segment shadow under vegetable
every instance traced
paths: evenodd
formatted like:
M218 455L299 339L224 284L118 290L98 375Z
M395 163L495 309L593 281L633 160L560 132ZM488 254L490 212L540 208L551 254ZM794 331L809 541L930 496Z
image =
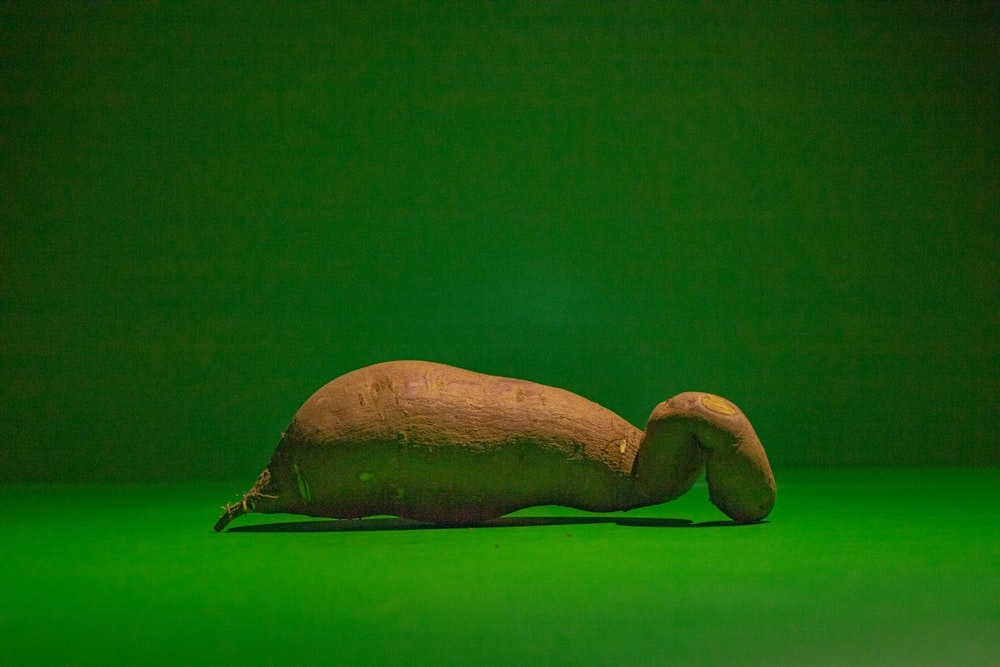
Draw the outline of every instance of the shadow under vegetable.
M631 517L576 517L539 516L535 517L503 517L485 522L451 525L441 525L394 517L355 519L336 519L269 523L230 527L226 532L251 533L288 533L345 532L473 528L499 528L601 524L613 524L629 527L674 528L742 527L753 525L729 520L710 521L696 523L687 519Z

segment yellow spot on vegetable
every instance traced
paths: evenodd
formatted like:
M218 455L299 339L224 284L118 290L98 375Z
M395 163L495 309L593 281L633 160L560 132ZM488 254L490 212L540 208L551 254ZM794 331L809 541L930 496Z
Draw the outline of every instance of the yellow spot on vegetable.
M704 407L713 412L728 415L733 415L737 413L736 408L725 399L711 394L707 394L702 397L701 402Z
M622 440L619 447L620 453L624 454L626 452L627 446L627 441L626 439L622 439Z

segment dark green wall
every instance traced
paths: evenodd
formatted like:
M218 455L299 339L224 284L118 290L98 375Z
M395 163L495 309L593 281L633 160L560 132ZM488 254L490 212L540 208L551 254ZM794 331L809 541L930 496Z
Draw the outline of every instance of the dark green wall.
M674 4L334 4L302 5L52 4L31 2L0 5L0 480L246 478L258 473L297 406L324 382L355 367L394 358L422 358L559 385L598 401L641 426L654 404L684 389L712 390L739 402L755 423L776 468L805 465L998 463L1000 286L999 11L970 3Z

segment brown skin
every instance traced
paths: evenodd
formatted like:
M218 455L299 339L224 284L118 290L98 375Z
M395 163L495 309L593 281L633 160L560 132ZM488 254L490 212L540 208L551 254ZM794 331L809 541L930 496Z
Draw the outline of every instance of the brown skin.
M686 493L705 469L711 500L736 522L760 522L774 506L775 486L766 455L750 423L736 406L712 394L685 392L655 407L643 432L606 408L568 391L521 380L485 375L432 362L396 361L366 367L337 378L318 390L298 411L257 483L238 503L230 504L214 528L218 531L244 512L291 513L333 518L353 518L384 514L444 525L478 523L535 505L560 505L598 512L625 510L665 502Z

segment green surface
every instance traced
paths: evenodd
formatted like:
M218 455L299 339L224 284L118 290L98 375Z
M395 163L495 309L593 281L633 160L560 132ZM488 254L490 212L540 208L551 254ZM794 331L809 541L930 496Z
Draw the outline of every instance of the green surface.
M246 517L233 527L271 526L269 532L211 532L219 503L230 499L242 485L6 487L1 490L4 564L0 571L0 662L7 664L250 664L617 665L625 664L858 665L988 665L1000 658L1000 546L997 533L1000 468L963 469L779 471L779 503L768 524L732 526L708 502L704 485L673 503L623 514L594 515L550 507L516 513L507 526L447 529L385 529L391 520L362 520L379 530L336 530L359 522L304 521L287 515Z

